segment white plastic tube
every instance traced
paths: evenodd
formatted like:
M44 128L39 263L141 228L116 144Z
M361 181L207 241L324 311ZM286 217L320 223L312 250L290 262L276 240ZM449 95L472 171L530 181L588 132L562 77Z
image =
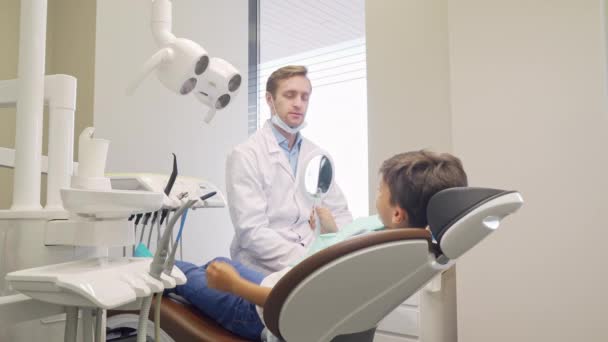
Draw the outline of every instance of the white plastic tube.
M151 26L152 32L158 46L164 47L171 43L176 37L172 33L172 3L168 0L154 0L152 6L152 17Z
M47 14L47 0L21 0L19 59L18 72L19 82L16 121L16 133L15 146L16 150L12 210L36 210L41 209L40 200L41 178L40 174L41 164L44 92L45 54L45 49Z
M78 307L72 306L68 306L70 307L66 307L66 322L64 340L66 342L77 342L78 314Z
M82 342L94 342L94 323L95 321L93 315L93 308L86 307L81 308L82 316L82 324L83 328L82 331L83 337Z
M76 93L77 83L76 78L66 75L53 75L46 77L45 84L45 96L48 100L49 112L49 133L48 156L47 199L46 209L53 210L59 210L63 209L60 191L61 188L70 188L70 180L73 173L74 127L74 114L76 106Z
M139 319L138 324L138 329L137 342L147 342L147 334L148 318L153 298L153 294L149 296L144 298L142 303L142 307L140 311Z
M97 307L96 312L95 335L95 342L105 342L106 340L106 310Z

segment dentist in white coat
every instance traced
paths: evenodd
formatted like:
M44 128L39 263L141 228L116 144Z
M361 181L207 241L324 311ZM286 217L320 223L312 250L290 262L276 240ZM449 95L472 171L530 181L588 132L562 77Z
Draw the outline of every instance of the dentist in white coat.
M271 119L245 142L235 147L228 157L226 168L226 185L229 209L235 233L230 249L232 258L250 267L266 274L280 270L297 261L303 256L314 237L314 232L309 223L313 204L301 191L296 181L298 174L304 172L303 159L319 148L299 132L306 124L305 118L311 92L311 84L306 75L308 70L302 66L288 66L279 69L272 73L267 82L266 89L266 100L272 112ZM338 227L353 220L340 188L335 183L320 206L333 216Z

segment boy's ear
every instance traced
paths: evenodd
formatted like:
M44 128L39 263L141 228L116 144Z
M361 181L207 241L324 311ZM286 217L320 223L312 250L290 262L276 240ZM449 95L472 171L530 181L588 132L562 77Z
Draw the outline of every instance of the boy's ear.
M394 207L392 218L392 223L397 227L405 227L409 226L409 216L406 210L397 205L397 206Z

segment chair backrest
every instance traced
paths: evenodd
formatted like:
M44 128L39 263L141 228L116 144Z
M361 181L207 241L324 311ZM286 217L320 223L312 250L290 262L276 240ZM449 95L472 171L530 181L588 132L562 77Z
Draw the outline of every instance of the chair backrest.
M346 340L369 341L373 334L363 333L375 329L379 321L439 273L451 266L453 259L460 256L494 230L501 219L521 206L522 200L518 193L478 188L458 188L445 190L436 194L429 203L427 214L431 228L438 243L433 243L429 231L421 229L399 229L380 231L353 238L330 247L307 258L291 270L275 285L264 307L264 321L269 330L276 336L290 342L307 341L336 341L345 336L351 336ZM365 337L354 337L358 333Z

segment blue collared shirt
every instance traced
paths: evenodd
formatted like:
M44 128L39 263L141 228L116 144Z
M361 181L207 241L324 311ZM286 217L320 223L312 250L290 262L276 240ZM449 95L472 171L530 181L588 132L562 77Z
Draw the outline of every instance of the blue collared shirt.
M288 139L282 135L280 131L272 123L271 125L273 134L274 134L280 147L283 149L287 157L291 167L294 175L296 174L298 160L302 138L299 132L296 135L296 140L290 151Z

